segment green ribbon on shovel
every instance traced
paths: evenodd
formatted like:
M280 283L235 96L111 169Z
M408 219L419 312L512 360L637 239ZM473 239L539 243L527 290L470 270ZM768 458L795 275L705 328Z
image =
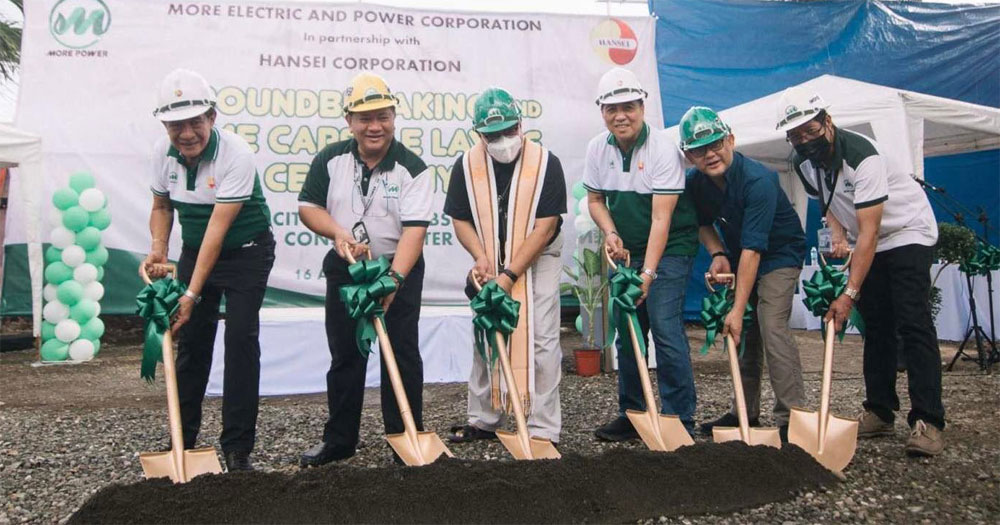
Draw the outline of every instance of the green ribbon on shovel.
M359 261L348 266L348 272L354 284L341 286L340 295L349 316L356 321L355 339L362 356L367 358L371 352L372 343L378 338L374 325L374 317L379 318L384 323L384 310L381 303L382 299L397 290L396 282L389 276L390 262L384 256L374 260Z
M822 264L809 280L803 280L803 302L809 311L814 315L821 318L825 316L834 300L842 294L847 284L847 275L832 265ZM847 322L838 333L838 337L841 342L849 325L856 327L861 335L864 336L864 322L856 306L852 308ZM825 323L823 328L825 332Z
M619 264L609 281L610 304L609 309L609 322L608 345L612 344L616 332L621 335L622 352L631 351L631 338L628 334L628 327L630 323L633 327L643 357L647 355L644 335L640 327L636 311L636 303L642 295L641 285L642 281L637 271L623 264Z
M977 241L976 249L972 257L968 260L961 263L959 267L960 271L970 276L985 275L990 272L1000 269L1000 248Z
M186 290L186 284L171 278L163 278L145 286L137 296L137 314L143 318L145 323L144 334L144 342L140 373L141 378L151 383L155 376L156 364L163 361L162 350L164 333L170 329L170 318L176 311L179 305L179 300Z
M473 321L475 343L477 351L491 370L499 356L495 333L499 333L507 340L518 324L520 303L507 294L495 281L491 281L484 286L470 302L470 306L474 314ZM487 348L491 350L487 356Z
M725 319L732 309L735 301L735 293L730 287L726 286L715 290L703 299L702 303L701 318L706 330L706 341L700 350L700 354L706 354L715 341L716 337L720 334L725 324ZM742 356L745 346L746 339L745 334L745 327L753 321L753 306L748 303L745 308L743 317L744 325L744 336L740 338L740 344L739 355Z

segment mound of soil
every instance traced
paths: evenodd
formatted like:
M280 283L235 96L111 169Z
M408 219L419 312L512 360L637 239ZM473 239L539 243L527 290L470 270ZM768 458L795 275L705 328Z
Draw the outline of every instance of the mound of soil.
M259 472L201 476L188 484L174 485L165 479L105 487L89 499L71 519L70 523L541 523L627 522L667 515L727 512L792 498L796 492L833 484L837 479L797 446L787 446L780 451L769 447L751 447L738 443L698 444L667 453L615 449L594 458L572 454L555 461L471 461L447 458L425 467L356 468L333 465L289 474Z

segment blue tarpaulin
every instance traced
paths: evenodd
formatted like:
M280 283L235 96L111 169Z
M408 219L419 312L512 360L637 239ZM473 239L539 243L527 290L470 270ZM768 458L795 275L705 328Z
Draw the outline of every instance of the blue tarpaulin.
M691 105L705 105L721 110L759 98L826 73L868 82L995 107L1000 106L1000 5L952 5L918 2L844 1L797 2L732 0L650 0L650 11L657 17L656 46L661 97L666 127L674 125ZM928 159L924 175L929 182L942 185L970 209L987 209L992 225L1000 225L1000 154L996 150ZM705 288L701 278L709 259L702 249L689 285L685 306L685 318L696 319ZM806 236L814 246L819 212L810 205ZM938 220L952 220L937 208ZM990 240L998 241L995 229Z

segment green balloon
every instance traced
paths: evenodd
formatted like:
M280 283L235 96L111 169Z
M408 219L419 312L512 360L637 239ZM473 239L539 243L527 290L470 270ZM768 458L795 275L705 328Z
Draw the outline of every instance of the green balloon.
M587 195L587 191L582 182L578 182L572 186L572 194L573 198L578 200L582 198Z
M55 338L53 338L43 343L41 350L41 359L44 361L63 361L67 359L69 354L69 345Z
M92 264L97 267L103 266L108 261L109 254L108 250L103 246L98 246L95 250L86 252L85 258L85 262Z
M76 235L75 243L85 250L88 251L94 250L101 242L101 234L100 230L93 226L87 226ZM89 215L88 217L88 223L89 221Z
M100 282L101 281L102 281L105 274L105 271L103 266L101 266L97 268L98 271L96 281Z
M69 182L69 186L78 193L79 193L88 188L94 187L95 183L95 179L90 173L84 172L79 172L70 176Z
M55 338L55 325L43 320L41 330L41 335L43 342L48 341Z
M111 219L110 213L106 207L89 214L89 225L101 230L105 229L110 225Z
M52 263L61 261L61 256L62 250L57 248L53 245L50 245L45 251L44 258L46 263Z
M82 338L90 340L96 344L105 331L105 323L98 317L94 317L81 326L81 331L80 338Z
M58 285L68 280L72 279L73 272L72 268L60 261L52 262L45 268L44 273L45 280L49 283Z
M91 341L93 343L94 347L94 357L98 354L100 349L101 343L99 339L95 339Z
M78 232L86 228L90 219L88 212L81 207L77 206L73 206L64 211L62 219L63 225L68 229L74 232Z
M582 335L584 334L583 326L583 322L582 315L578 315L575 320L575 327L578 332Z
M63 210L67 209L78 204L79 196L77 192L70 188L67 187L58 189L53 195L52 201L56 208Z
M82 297L84 289L82 285L74 280L70 279L58 285L57 292L57 297L59 301L69 306L75 305Z
M87 323L97 315L98 309L98 305L95 301L88 299L82 299L70 308L70 318L82 325Z

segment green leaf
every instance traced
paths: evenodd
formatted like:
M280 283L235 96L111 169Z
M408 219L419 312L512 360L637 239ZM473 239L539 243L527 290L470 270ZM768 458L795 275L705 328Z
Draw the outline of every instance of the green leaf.
M572 284L568 283L560 283L559 287L560 295L572 294L576 294L576 286Z
M577 271L565 265L563 268L564 273L572 280L575 281L579 280L579 275Z
M584 248L583 252L584 258L584 264L582 265L585 273L588 277L592 278L600 274L601 266L600 256L596 251Z

